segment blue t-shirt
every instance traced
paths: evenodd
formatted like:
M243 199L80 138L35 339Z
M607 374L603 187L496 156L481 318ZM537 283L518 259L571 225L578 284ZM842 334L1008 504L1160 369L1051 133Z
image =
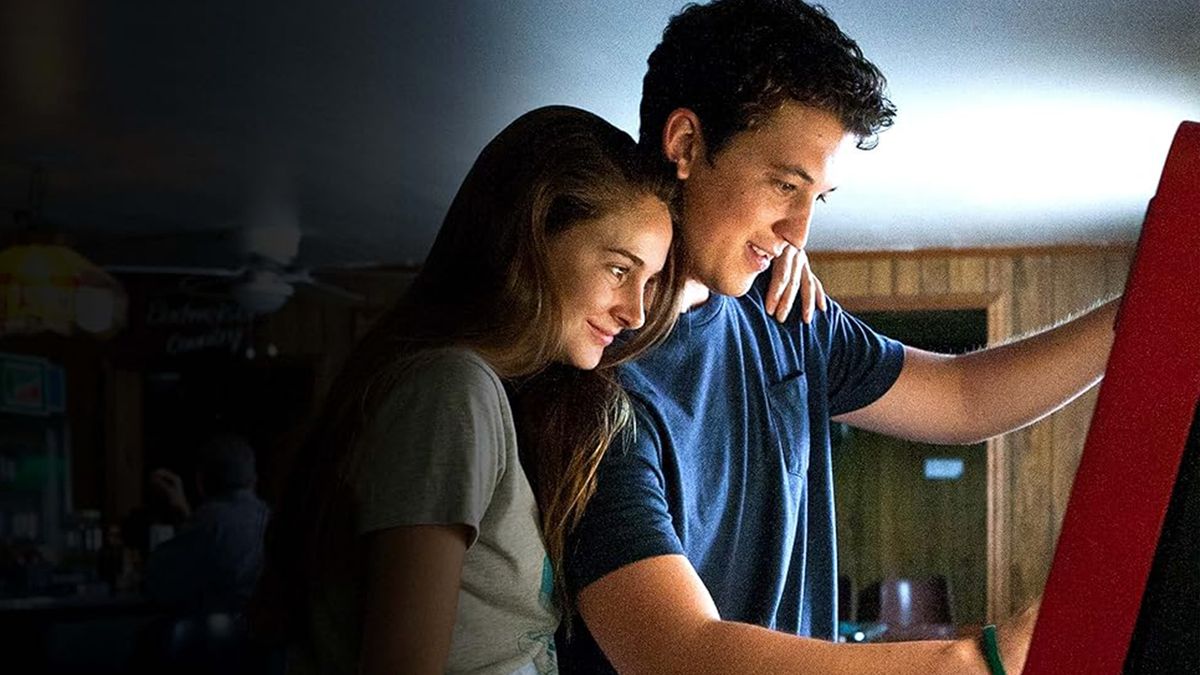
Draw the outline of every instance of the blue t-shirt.
M685 554L710 592L722 618L812 637L833 639L836 628L836 544L830 448L830 417L862 408L890 389L903 365L903 346L878 334L833 303L807 326L794 316L782 326L764 312L761 283L740 299L713 295L707 303L685 314L666 342L623 370L622 379L635 404L636 432L610 449L599 469L597 491L568 542L565 580L572 594L624 565L663 554ZM572 638L559 645L560 666L564 672L613 672L581 620L574 621Z

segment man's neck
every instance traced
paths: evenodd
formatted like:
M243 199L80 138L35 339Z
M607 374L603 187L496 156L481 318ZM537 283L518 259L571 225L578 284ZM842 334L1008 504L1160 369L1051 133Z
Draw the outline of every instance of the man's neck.
M680 301L680 314L685 313L703 304L708 301L711 295L709 288L702 283L694 279L689 278L684 283Z

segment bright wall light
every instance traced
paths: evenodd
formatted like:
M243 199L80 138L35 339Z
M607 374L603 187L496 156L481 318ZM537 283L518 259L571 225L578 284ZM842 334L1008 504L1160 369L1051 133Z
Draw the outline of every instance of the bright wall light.
M1097 216L1141 210L1154 191L1172 137L1180 121L1200 114L1195 106L1148 100L1135 101L1124 94L989 91L985 93L949 92L924 97L903 109L895 127L883 133L877 150L849 154L846 163L846 178L863 189L859 193L890 219L903 213L954 212L992 217L1074 215Z

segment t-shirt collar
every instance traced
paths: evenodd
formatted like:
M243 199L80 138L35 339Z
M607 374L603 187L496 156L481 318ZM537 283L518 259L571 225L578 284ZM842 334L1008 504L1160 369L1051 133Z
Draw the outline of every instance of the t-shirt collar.
M719 315L730 300L728 297L711 291L709 297L704 303L686 311L680 317L680 324L693 328L697 328L707 324Z

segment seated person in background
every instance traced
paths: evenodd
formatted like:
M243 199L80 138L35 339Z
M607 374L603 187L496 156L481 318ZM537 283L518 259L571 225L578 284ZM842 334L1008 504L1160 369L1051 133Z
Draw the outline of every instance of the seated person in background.
M176 536L157 547L149 556L144 573L144 588L148 598L171 608L187 612L240 611L250 596L261 569L263 537L268 519L268 507L254 492L257 479L254 451L244 438L234 435L220 435L210 440L201 448L195 480L201 504L192 512L179 476L165 468L152 472L150 483L185 520Z

